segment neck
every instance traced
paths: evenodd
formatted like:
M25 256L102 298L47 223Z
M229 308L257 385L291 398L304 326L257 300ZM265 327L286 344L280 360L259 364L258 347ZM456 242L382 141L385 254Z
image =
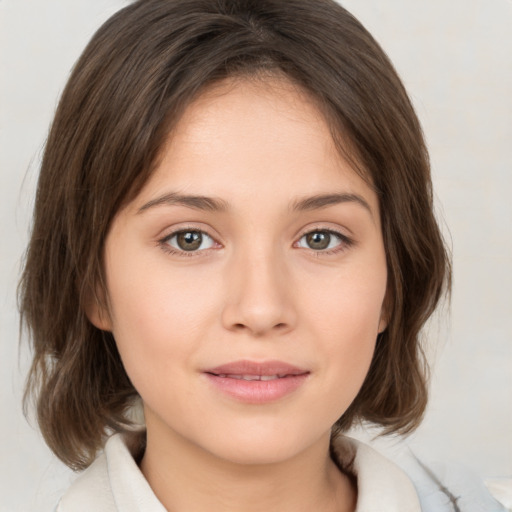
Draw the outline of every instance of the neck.
M350 478L339 470L329 455L329 436L327 435L305 451L288 460L266 464L241 464L220 458L192 444L175 432L158 435L158 430L148 428L146 450L141 463L141 470L158 498L167 510L174 512L218 512L251 511L308 512L319 510L326 512L351 512L355 510L356 492Z

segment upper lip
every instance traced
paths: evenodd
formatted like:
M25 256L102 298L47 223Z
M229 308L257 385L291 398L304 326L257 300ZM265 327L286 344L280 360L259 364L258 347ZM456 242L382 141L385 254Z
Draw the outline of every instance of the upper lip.
M301 375L309 373L309 371L282 361L274 360L261 362L257 362L246 360L241 360L232 362L211 368L205 370L205 373L216 375L244 375L267 376L272 376L276 375L280 376L293 375Z

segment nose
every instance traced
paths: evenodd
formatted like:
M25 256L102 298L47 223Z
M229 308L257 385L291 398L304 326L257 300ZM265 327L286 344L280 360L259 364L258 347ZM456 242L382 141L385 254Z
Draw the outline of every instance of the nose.
M297 320L297 312L292 298L294 293L293 284L281 259L271 250L261 251L249 255L234 257L228 269L225 282L227 286L226 295L226 300L222 314L222 321L225 328L232 331L244 331L255 337L260 337L270 334L283 334L293 329Z

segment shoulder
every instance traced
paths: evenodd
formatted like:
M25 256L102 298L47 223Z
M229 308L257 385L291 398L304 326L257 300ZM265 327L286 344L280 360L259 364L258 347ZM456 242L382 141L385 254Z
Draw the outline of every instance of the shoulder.
M105 512L116 512L120 510L124 512L165 512L164 508L158 500L138 467L122 435L116 433L107 441L104 452L96 459L94 463L81 474L77 478L61 499L55 512L90 512L91 510Z
M505 507L498 502L490 493L479 476L468 468L462 465L456 464L425 462L411 454L403 459L402 466L413 482L420 496L424 512L443 510L448 510L470 512L506 512Z
M487 490L479 477L463 467L444 465L428 465L414 456L412 452L406 448L397 459L392 461L368 445L350 438L342 436L335 440L333 447L341 465L352 464L349 468L356 476L359 494L357 512L383 511L432 512L452 512L456 511L473 512L506 512L505 508L496 501Z

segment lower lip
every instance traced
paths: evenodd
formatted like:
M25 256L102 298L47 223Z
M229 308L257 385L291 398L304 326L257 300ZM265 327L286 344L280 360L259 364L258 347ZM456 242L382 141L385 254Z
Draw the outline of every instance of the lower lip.
M266 381L252 380L254 381L217 376L213 374L206 373L208 380L217 389L223 393L239 401L251 404L263 404L276 401L283 398L297 390L306 380L309 374L293 375Z

